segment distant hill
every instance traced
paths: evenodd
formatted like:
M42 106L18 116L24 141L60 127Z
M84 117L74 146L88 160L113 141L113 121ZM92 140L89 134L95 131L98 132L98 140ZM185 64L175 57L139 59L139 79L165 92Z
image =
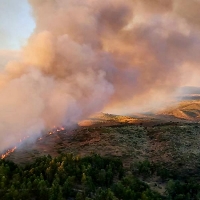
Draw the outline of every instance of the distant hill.
M172 107L169 108L162 111L156 114L160 116L173 117L181 119L196 121L199 121L200 119L200 100L186 100L188 101L183 101L176 106Z
M200 119L200 87L196 87L189 86L185 87L180 88L179 93L178 97L177 95L177 101L180 103L177 103L177 104L167 108L157 113L156 114L157 117L170 119L172 121L176 119L180 119L185 120L194 121L198 122Z

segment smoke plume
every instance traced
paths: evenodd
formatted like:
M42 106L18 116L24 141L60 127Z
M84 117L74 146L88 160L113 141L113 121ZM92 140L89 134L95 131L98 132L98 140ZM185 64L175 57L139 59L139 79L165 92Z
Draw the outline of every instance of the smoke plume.
M75 123L93 113L104 110L110 112L126 113L158 108L170 102L173 98L179 86L187 85L193 74L199 73L198 68L200 61L199 11L200 3L196 0L109 0L105 1L87 0L29 0L33 10L33 14L36 22L36 27L27 44L21 51L20 59L8 63L4 70L0 75L0 138L1 144L0 151L16 143L22 136L38 133L43 129Z

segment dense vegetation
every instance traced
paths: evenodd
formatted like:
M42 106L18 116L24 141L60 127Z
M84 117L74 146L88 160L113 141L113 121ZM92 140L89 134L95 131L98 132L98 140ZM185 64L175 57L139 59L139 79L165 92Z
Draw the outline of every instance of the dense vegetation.
M71 154L64 154L54 158L47 156L39 158L32 164L22 167L18 166L12 162L3 160L0 161L0 199L4 200L11 199L44 199L56 200L65 199L88 200L92 199L99 200L115 200L119 199L128 200L181 200L200 199L200 185L192 180L188 181L175 180L174 174L160 166L157 166L147 161L141 162L132 168L132 173L127 174L124 169L122 163L119 159L111 158L104 158L97 155L93 155L88 157L80 158ZM138 179L141 175L145 177L152 175L156 173L164 180L168 180L166 191L166 195L162 196L156 192L151 190L147 184Z
M121 160L115 159L103 158L97 155L83 158L76 157L71 154L66 154L52 159L50 156L38 158L34 163L23 168L21 168L13 163L3 160L0 163L0 195L1 199L53 199L57 200L62 199L74 199L78 200L87 199L105 200L120 199L155 199L153 200L161 199L160 195L150 190L147 184L143 183L133 176L125 176Z
M165 195L164 199L169 200L199 200L200 198L200 185L198 182L199 180L194 177L188 177L188 174L182 175L171 169L166 169L168 168L164 167L164 162L163 164L159 163L151 163L147 160L144 160L146 161L136 163L132 166L131 167L132 172L138 176L142 177L143 179L147 179L153 176L157 176L160 177L160 181L164 183L167 183L166 188Z

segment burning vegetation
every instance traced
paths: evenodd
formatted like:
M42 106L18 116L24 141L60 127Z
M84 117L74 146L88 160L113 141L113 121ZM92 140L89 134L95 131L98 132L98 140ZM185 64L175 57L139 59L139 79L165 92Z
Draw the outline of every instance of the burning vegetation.
M24 137L23 139L20 139L18 144L15 144L17 145L13 148L6 150L6 152L1 155L1 159L5 159L7 157L12 153L21 145L23 145L23 141L24 143L28 138L29 140L30 136L26 136L28 137ZM50 135L62 132L66 132L66 128L64 127L58 127L54 126L54 128L46 134ZM44 137L40 137L39 139L38 137L38 141L42 140L43 138Z

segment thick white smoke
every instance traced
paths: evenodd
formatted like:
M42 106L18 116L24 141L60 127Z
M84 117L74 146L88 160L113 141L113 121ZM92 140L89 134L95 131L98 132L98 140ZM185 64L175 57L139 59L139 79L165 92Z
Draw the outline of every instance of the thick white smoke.
M150 108L154 109L164 105L172 98L177 89L185 81L185 75L188 71L189 65L195 73L199 73L197 67L200 61L200 51L199 22L195 19L199 14L195 9L199 2L192 0L189 4L184 0L184 5L178 0L171 1L167 0L109 0L105 1L89 0L28 0L32 6L36 24L36 28L33 35L29 38L28 44L21 50L21 58L8 64L0 75L0 132L1 150L13 145L22 137L27 135L41 132L44 128L62 125L69 125L82 119L93 113L103 110L129 112L145 110ZM190 8L191 15L187 13L186 7Z

